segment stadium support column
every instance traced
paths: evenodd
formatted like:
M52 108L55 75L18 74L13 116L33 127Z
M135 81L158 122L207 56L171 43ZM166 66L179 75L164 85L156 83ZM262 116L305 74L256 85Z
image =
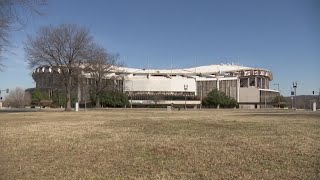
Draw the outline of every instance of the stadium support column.
M81 80L79 76L78 78L77 91L77 102L81 101L81 93L80 80Z
M122 78L122 88L123 86L122 91L123 93L127 93L124 91L126 90L125 81L123 77Z
M236 87L237 91L237 101L239 104L240 98L240 79L238 76L237 81L237 89Z
M266 85L267 80L265 77L264 88L265 86L264 95L264 103L265 109L267 106L267 99L266 88L267 90Z
M219 85L219 78L217 78L217 85L216 85L218 92L220 90Z
M256 85L258 84L257 81L257 76L255 76L255 87L259 87Z

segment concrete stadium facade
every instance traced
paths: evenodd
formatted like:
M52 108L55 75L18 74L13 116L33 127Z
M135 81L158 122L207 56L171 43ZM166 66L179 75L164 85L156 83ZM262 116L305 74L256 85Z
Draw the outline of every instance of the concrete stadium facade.
M107 90L115 90L128 94L132 106L141 106L154 104L171 105L169 104L180 105L186 105L189 107L197 107L201 106L201 100L207 96L213 89L217 89L236 99L239 104L240 108L253 108L270 107L275 96L279 95L278 91L269 89L273 77L271 71L265 69L248 67L229 64L220 64L181 69L140 69L120 67L114 68L105 78L106 83L108 83ZM51 96L56 88L61 86L61 79L59 79L59 68L51 67L39 67L33 72L32 76L36 83L36 88L45 89ZM80 102L86 100L87 89L94 83L89 74L82 72L82 79L76 84L77 97Z

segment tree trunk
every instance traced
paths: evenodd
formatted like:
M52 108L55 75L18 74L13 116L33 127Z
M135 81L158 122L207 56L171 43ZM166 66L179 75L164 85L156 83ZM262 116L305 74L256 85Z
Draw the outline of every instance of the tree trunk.
M101 107L100 102L100 96L98 95L96 95L96 108L100 108Z
M66 107L65 111L71 111L71 74L68 78L68 81L66 85L67 85L66 90L67 91L66 94L66 98L67 102L66 103Z
M101 107L100 102L100 81L99 78L96 82L96 108L100 108Z

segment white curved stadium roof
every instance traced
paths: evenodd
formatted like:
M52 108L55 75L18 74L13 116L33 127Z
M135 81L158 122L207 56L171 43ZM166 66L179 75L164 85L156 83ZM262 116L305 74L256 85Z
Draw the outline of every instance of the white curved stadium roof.
M194 67L190 68L180 69L146 69L128 68L120 67L118 70L128 73L163 73L165 74L176 73L180 74L179 73L183 74L188 73L199 73L206 74L211 73L228 72L241 70L252 69L257 69L255 68L249 67L236 65L228 64L220 64L218 65L211 65Z

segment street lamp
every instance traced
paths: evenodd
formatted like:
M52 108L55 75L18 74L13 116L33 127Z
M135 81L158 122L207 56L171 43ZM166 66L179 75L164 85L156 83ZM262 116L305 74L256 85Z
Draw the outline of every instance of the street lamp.
M187 109L186 102L186 92L188 89L188 85L184 85L185 95L185 109Z

